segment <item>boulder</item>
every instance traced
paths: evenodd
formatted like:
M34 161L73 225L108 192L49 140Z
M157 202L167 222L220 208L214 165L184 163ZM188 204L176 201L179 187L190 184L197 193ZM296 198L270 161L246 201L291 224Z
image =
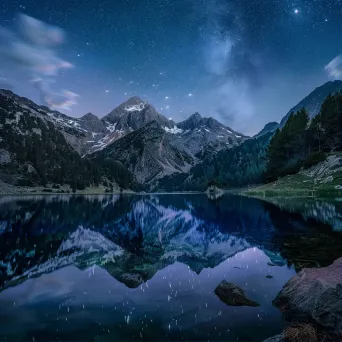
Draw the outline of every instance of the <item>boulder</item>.
M273 304L282 311L286 319L311 322L318 328L333 334L342 335L342 258L340 258L331 265L323 268L316 268L304 269L286 283L282 290L273 301Z
M218 296L221 301L230 306L259 306L261 305L247 298L244 291L242 289L235 285L224 280L216 287L216 288L214 292Z

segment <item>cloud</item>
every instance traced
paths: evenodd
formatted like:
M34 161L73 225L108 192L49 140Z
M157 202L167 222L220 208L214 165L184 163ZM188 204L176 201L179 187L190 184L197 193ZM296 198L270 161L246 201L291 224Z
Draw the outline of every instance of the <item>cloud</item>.
M76 99L78 95L70 91L64 89L58 92L54 92L50 87L50 83L54 83L46 80L41 79L37 78L32 80L32 82L36 88L40 91L42 101L48 105L51 109L56 110L66 110L66 111L70 110L72 106L76 104Z
M243 131L245 132L249 123L249 119L254 115L255 111L254 105L250 97L250 87L248 82L242 79L238 80L227 79L219 86L212 89L211 94L208 100L209 103L215 103L215 105L212 109L210 114L238 131Z
M201 2L197 2L197 13L202 13L204 23L201 31L202 55L206 71L211 81L210 89L206 102L210 104L210 114L239 130L246 130L247 121L254 113L254 106L252 98L252 89L260 83L260 59L255 52L248 48L250 44L248 34L247 36L243 16L239 15L239 9L233 2L220 0L208 1L205 0Z
M36 19L20 13L17 19L17 24L16 31L13 32L5 28L0 28L0 63L6 67L11 68L25 76L25 82L31 82L41 93L41 97L47 105L55 109L59 109L68 110L76 103L75 99L76 95L68 90L52 91L50 86L56 79L60 70L65 70L73 67L72 64L64 60L57 55L56 49L64 40L64 32L60 29L56 27L48 25Z
M325 70L326 70L329 76L335 79L342 79L342 55L338 55L340 56L335 57L332 61L325 66Z

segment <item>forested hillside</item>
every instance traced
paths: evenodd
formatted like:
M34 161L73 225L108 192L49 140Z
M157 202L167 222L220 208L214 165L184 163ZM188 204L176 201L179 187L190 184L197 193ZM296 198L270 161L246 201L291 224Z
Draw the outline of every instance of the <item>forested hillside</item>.
M302 168L307 168L318 163L326 159L326 153L330 152L341 151L342 147L342 92L333 95L329 95L323 103L319 114L310 121L307 112L303 109L296 113L292 113L284 126L281 130L278 129L271 140L267 153L268 164L265 174L265 181L269 182L286 175L296 173Z
M23 106L9 97L0 95L0 180L10 184L22 186L46 186L47 184L68 185L74 190L81 190L91 185L98 185L105 179L110 179L126 189L132 185L133 175L118 163L113 161L109 162L105 160L95 163L87 158L82 158L72 147L61 132L45 113L40 113L27 106Z
M209 183L213 181L223 188L231 189L245 186L251 184L261 183L263 179L263 174L266 168L266 154L268 144L273 133L267 133L258 138L250 139L238 146L228 149L223 150L216 154L208 157L201 163L195 166L191 169L190 174L185 173L164 177L157 186L162 191L202 191L206 189Z

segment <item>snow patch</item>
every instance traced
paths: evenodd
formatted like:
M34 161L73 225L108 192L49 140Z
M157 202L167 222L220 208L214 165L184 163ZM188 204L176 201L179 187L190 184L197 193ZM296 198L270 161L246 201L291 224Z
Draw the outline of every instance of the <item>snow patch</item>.
M179 128L176 126L172 127L174 128L163 127L164 130L169 133L176 134L183 133L183 130Z
M115 131L116 125L118 123L111 124L108 122L106 123L109 125L105 128L112 133Z
M126 107L125 106L125 110L129 112L142 111L145 107L145 103L141 102L141 103L134 105Z

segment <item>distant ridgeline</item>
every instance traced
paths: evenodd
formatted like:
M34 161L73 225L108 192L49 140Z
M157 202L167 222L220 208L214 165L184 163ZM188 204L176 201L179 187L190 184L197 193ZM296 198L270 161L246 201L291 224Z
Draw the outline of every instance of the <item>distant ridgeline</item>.
M61 185L71 186L68 191L82 190L90 186L103 185L108 192L119 188L150 191L205 191L213 182L219 187L229 189L270 182L286 175L296 173L302 168L307 168L324 160L328 152L342 151L342 81L327 83L315 90L293 108L293 112L286 114L280 125L274 122L268 123L261 132L251 139L212 118L203 118L197 112L181 123L176 123L159 114L153 106L136 97L131 98L101 119L90 113L80 118L73 118L34 103L9 91L0 90L0 193L1 186L28 187L40 186L59 189Z

